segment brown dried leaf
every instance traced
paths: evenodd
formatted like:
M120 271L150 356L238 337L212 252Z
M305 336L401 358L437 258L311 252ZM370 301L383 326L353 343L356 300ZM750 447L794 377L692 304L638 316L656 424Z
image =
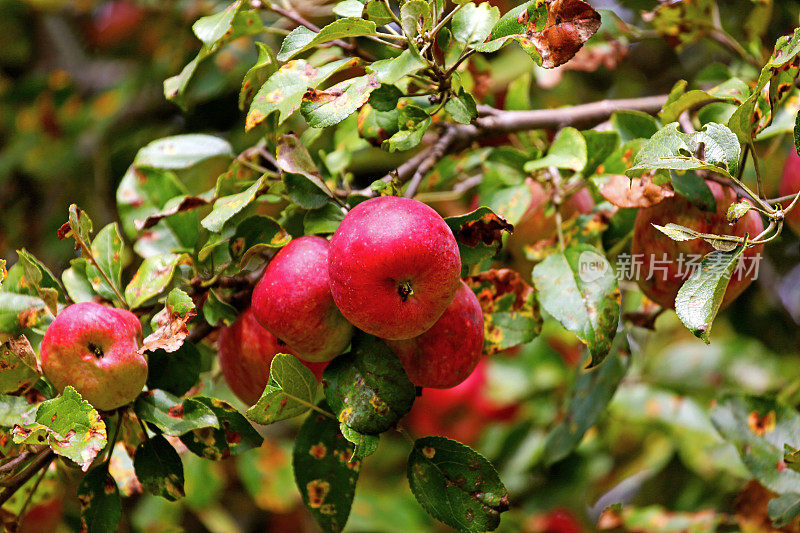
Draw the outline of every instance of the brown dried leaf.
M150 352L161 349L169 353L177 351L189 334L189 330L187 324L196 314L196 309L191 309L182 316L177 313L170 313L166 307L154 317L158 327L152 334L145 338L142 346L139 351L141 353Z
M513 232L514 226L502 217L490 211L479 219L472 221L466 222L455 235L457 241L468 246L475 247L481 242L488 246L501 241L503 231Z
M611 175L609 180L600 191L602 196L615 206L622 208L639 208L650 207L659 203L666 198L674 196L674 192L670 189L653 183L649 177L645 176L641 178L629 178L623 175Z
M595 34L600 26L601 18L598 12L587 3L581 0L548 0L548 15L545 28L538 33L533 27L529 28L526 36L537 49L542 58L542 67L547 68L554 68L565 63L575 56L585 42Z

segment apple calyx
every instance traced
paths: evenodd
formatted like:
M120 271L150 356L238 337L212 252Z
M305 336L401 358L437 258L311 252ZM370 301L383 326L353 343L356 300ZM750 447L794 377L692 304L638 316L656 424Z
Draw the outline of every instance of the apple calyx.
M397 291L403 302L406 302L410 296L413 296L414 292L410 282L408 281L403 281L398 283Z

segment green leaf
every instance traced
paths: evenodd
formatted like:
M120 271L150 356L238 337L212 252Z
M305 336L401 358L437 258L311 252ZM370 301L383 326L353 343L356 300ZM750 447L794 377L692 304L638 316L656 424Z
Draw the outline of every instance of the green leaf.
M364 3L358 0L344 0L335 5L333 9L333 13L341 17L356 17L361 18L365 8ZM370 16L370 20L374 21Z
M278 68L277 60L274 56L272 49L264 43L260 42L255 42L258 52L258 57L255 64L248 70L243 79L241 89L239 95L239 109L244 111L255 95L257 90L275 73Z
M579 374L573 385L566 409L558 424L552 429L546 441L543 456L548 466L565 458L579 445L585 434L595 423L608 405L629 368L630 358L624 350L617 350L606 358L605 363L584 372L578 370ZM627 344L624 336L620 334L621 343Z
M138 167L173 170L189 168L208 159L219 157L233 158L233 151L231 145L225 140L215 136L203 134L184 134L158 139L148 144L137 153L134 164Z
M620 146L620 135L615 131L603 131L587 130L581 132L585 140L587 149L587 162L581 173L585 176L590 176L596 172L601 173L598 167Z
M134 457L134 465L136 476L146 490L154 495L162 497L169 501L175 501L185 496L183 465L180 456L163 435L154 435L146 439L137 447Z
M0 395L0 427L10 428L17 424L31 424L34 420L38 406L30 404L26 398L20 396L4 395Z
M489 207L480 207L474 211L463 215L445 218L445 221L455 236L460 251L462 266L477 264L493 255L501 248L503 232L509 233L513 231L513 226L502 217L496 214Z
M702 239L711 244L714 249L727 252L734 250L741 242L741 238L737 237L722 238L722 236L716 236L712 234L701 233L689 228L672 223L669 223L664 226L660 226L656 224L651 224L657 229L675 241L685 241L697 239Z
M367 17L364 17L376 23L379 27L387 25L393 21L393 18L382 0L367 0L364 7Z
M417 500L430 515L458 531L469 532L493 531L500 525L500 514L509 509L509 495L492 464L480 454L467 446L451 439L436 436L417 439L408 460L407 473L410 487Z
M386 112L392 111L396 109L399 101L404 95L403 93L396 85L383 83L383 84L372 92L369 99L369 104L376 110Z
M742 245L730 251L715 250L704 257L699 266L681 287L675 299L675 307L678 317L693 334L708 344L711 327L722 301L732 274L736 267L746 247Z
M492 269L468 278L464 280L478 297L484 317L484 355L491 355L507 349L527 343L537 337L541 331L543 322L533 288L525 282L517 272L509 269Z
M685 172L670 172L670 181L675 192L679 194L704 211L716 212L716 200L706 181L695 172L690 170Z
M788 493L779 496L769 501L767 508L769 517L773 524L777 528L781 528L790 524L800 513L800 494L796 493Z
M695 89L696 90L685 91L686 81L680 80L673 89L670 98L659 113L659 117L662 123L675 122L684 111L702 106L708 103L720 101L727 101L740 104L750 96L750 88L746 83L737 78L733 78L707 91Z
M272 250L283 247L291 241L291 236L272 218L257 215L249 217L238 224L230 242L231 257L235 260L239 260L239 265L243 268L247 265L251 258L265 250Z
M106 533L112 531L116 531L121 517L122 507L119 491L115 480L109 473L108 462L104 462L91 469L81 481L77 489L77 494L81 510L81 530L90 533Z
M380 439L380 435L369 435L360 433L354 430L345 424L341 422L340 429L343 436L349 441L355 445L353 455L348 459L352 461L355 459L362 459L374 453L377 449Z
M195 33L201 40L203 44L196 57L185 66L179 74L165 80L163 85L165 97L186 109L185 93L199 64L212 55L224 45L241 37L262 33L265 29L257 12L240 10L245 4L244 0L237 0L222 12L199 19L193 26Z
M431 7L429 3L423 0L411 0L404 3L400 9L400 18L403 31L407 37L413 38L433 28L432 21Z
M252 203L265 189L267 185L267 176L262 176L246 189L239 193L222 197L216 200L210 213L201 221L201 225L210 231L217 233L221 232L226 223Z
M610 350L617 328L620 309L620 293L615 273L605 257L594 247L581 244L549 256L534 268L533 279L539 301L543 307L567 329L575 333L582 342L588 346L592 356L589 368L601 363Z
M105 226L97 235L91 245L91 253L100 269L92 264L86 264L86 274L94 292L111 301L117 300L116 291L120 292L122 275L122 264L125 248L117 223L112 223ZM101 270L114 286L113 290L101 274Z
M800 112L796 116L794 129L793 130L793 134L794 144L796 152L800 155Z
M30 424L15 426L12 431L15 444L49 444L54 452L75 462L85 471L89 469L90 465L105 446L107 441L106 426L95 409L71 386L67 386L60 397L41 403L37 409L35 421Z
M753 477L770 490L779 494L795 493L800 482L800 473L790 468L778 468L784 459L784 448L787 444L793 448L800 447L800 414L791 407L772 399L761 397L729 394L722 397L711 411L711 421L724 439L735 446L743 462Z
M358 332L352 342L351 351L336 358L327 366L323 374L326 385L324 389L325 397L339 421L360 433L377 434L387 430L410 411L416 396L415 387L408 378L399 359L380 339Z
M301 427L295 440L292 462L296 483L305 505L321 529L327 533L341 532L348 520L360 468L360 460L350 460L354 452L354 445L341 436L338 422L313 410ZM324 401L318 405L323 410L329 409Z
M400 110L398 119L399 131L393 135L383 143L383 147L387 149L391 152L409 150L419 145L425 133L431 125L431 117L423 109L413 105L409 105Z
M554 140L546 156L540 159L527 162L524 167L526 172L531 172L538 169L551 167L555 167L561 169L570 169L576 172L583 170L588 161L586 141L577 129L570 127L566 127L560 131Z
M335 21L320 29L318 33L301 26L292 31L284 40L277 56L278 61L287 61L297 55L309 49L334 40L355 37L377 35L377 28L374 22L365 20L359 17L346 17Z
M180 398L162 390L156 389L139 396L134 405L134 412L144 421L153 425L166 435L171 436L180 436L190 431L208 427L219 428L219 421L211 409L199 401L189 398L181 402Z
M702 131L686 134L679 131L677 122L665 126L644 143L636 156L635 165L625 172L630 176L638 173L635 171L660 169L683 170L709 170L729 177L736 174L740 155L740 145L734 134L725 126L711 122L705 125ZM701 160L694 156L701 142L704 146L705 159Z
M62 273L62 282L69 297L74 303L89 301L93 301L96 295L86 273L86 269L88 265L87 260L82 258L75 258L70 261L71 266Z
M59 300L64 301L62 288L50 270L30 253L24 250L17 250L19 262L25 273L25 280L33 288L35 292L45 303L54 317L58 312L58 304Z
M375 74L380 82L386 84L392 84L396 83L408 75L413 74L424 68L426 65L419 55L409 48L396 57L376 61L367 66L367 71Z
M37 358L25 335L17 339L11 339L0 346L0 394L11 393L35 382L40 377L37 368Z
M500 12L498 8L486 2L477 5L471 2L464 5L453 17L451 23L452 34L455 41L468 45L472 45L482 43L489 37L495 24L500 20Z
M201 369L201 354L192 342L183 342L176 352L168 353L162 349L148 353L148 374L147 385L149 389L162 389L174 395L181 396L187 392L198 382Z
M177 267L184 256L167 253L149 257L144 260L126 288L124 294L126 302L133 309L140 307L163 292L171 281Z
M345 216L341 207L332 203L327 203L321 208L310 210L306 213L303 219L303 226L304 234L308 235L315 234L333 234L338 227Z
M321 91L316 90L307 92L303 99L301 106L301 112L310 126L317 128L324 128L340 123L360 108L367 102L372 91L380 86L380 82L375 74L369 74L346 80L328 89Z
M181 436L181 440L189 450L201 457L213 460L219 460L232 455L236 455L260 446L264 440L245 418L230 404L221 400L205 397L196 397L192 399L203 404L213 411L220 423L219 429L209 427L200 429L196 429Z
M249 131L261 123L271 114L276 111L279 113L277 125L281 124L299 108L308 89L314 89L338 71L359 64L357 59L344 58L317 68L303 60L295 60L285 64L273 74L269 78L259 90L254 98L246 118L246 130Z
M477 105L471 94L465 91L463 87L459 90L458 94L447 100L445 107L446 111L450 114L454 121L463 124L469 124L478 116ZM480 4L484 6L489 4Z
M613 112L610 119L613 129L619 133L622 143L637 139L650 139L658 130L658 124L654 117L639 111L623 110Z
M278 354L273 359L270 366L270 374L268 383L261 397L256 404L249 409L246 414L247 418L257 423L264 424L269 424L303 414L315 405L319 388L319 384L312 372L295 357L287 354Z

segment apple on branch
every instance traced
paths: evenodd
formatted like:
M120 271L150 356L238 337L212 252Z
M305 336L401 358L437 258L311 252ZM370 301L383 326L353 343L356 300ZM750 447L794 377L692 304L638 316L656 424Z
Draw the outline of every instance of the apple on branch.
M416 200L398 197L386 196L371 199L360 203L347 214L331 240L329 263L331 290L334 300L344 316L359 329L384 339L409 339L424 333L437 321L453 298L460 285L461 262L456 240L446 223L432 208Z
M131 402L139 395L147 380L148 369L146 357L138 351L143 331L139 319L131 312L90 302L84 302L71 305L63 309L47 329L41 345L41 363L44 374L60 393L67 386L73 386L82 397L98 409L106 411L115 409Z

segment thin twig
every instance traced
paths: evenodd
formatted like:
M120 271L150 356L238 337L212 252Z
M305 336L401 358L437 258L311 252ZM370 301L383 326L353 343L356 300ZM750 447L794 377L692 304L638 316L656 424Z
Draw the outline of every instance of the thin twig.
M43 468L46 468L55 457L55 453L48 447L37 455L37 456L25 470L13 478L5 486L7 487L0 494L0 507L4 504L15 494L17 490L35 475L39 471Z
M0 473L8 472L13 470L19 465L24 462L30 457L31 453L28 451L24 451L17 456L12 458L8 461L0 466Z
M422 180L425 176L447 152L456 139L456 133L455 128L448 128L435 144L431 147L426 156L416 170L405 192L404 196L408 198L412 198L416 195Z
M23 505L18 513L18 517L17 526L21 525L21 522L29 505L39 486L46 474L48 469L47 467L42 468L40 474L31 490L28 494Z

